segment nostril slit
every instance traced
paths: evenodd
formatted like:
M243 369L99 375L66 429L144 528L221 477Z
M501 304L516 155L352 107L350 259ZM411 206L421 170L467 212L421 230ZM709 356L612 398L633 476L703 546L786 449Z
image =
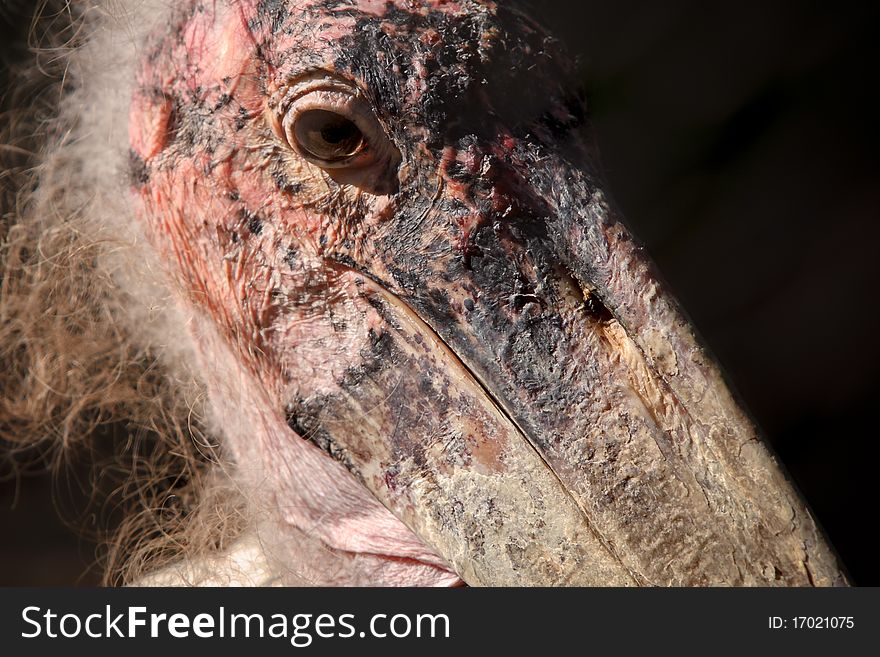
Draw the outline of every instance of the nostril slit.
M596 322L604 323L614 319L614 315L608 308L592 286L593 285L581 283L574 275L569 272L568 276L570 283L575 289L580 290L583 296L583 306L589 316L593 318Z
M593 291L585 291L584 306L588 314L598 322L607 322L613 320L614 316L601 299Z

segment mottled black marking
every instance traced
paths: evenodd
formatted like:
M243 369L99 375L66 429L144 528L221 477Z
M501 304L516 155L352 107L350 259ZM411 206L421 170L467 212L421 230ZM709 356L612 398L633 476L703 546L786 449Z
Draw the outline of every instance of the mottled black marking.
M169 136L169 143L173 143L178 153L186 157L192 157L201 152L211 154L215 153L225 140L224 132L219 119L212 106L208 106L203 92L198 88L186 99L176 96L169 96L172 104L166 129Z
M424 286L424 280L419 274L426 271L424 263L415 263L416 267L405 269L391 265L388 268L394 280L400 288L410 294L417 294Z
M470 238L474 233L471 233L461 246L460 251L460 256L465 269L471 270L472 266L472 259L475 257L482 257L484 254L483 250Z
M313 423L309 417L301 414L300 408L304 402L298 399L298 402L288 404L285 409L285 416L288 427L301 437L307 439L312 431Z
M365 298L368 303L377 313L384 322L397 331L402 330L398 320L388 307L385 301L379 297L374 295L366 295Z
M419 305L427 311L433 325L439 329L453 325L458 320L458 314L453 306L448 293L445 289L430 287L426 290L420 290L420 294L427 297L421 296Z
M455 16L445 11L432 10L424 14L389 5L382 16L360 15L352 32L337 42L336 68L363 80L379 107L391 117L408 114L406 80L413 76L412 61L419 58L427 70L426 91L419 97L418 122L428 129L425 141L436 153L444 146L471 135L484 142L494 139L499 127L505 126L519 136L525 135L533 125L553 117L547 108L560 107L557 115L568 114L572 120L550 122L552 131L570 130L585 113L573 107L575 102L583 105L583 94L568 91L581 87L571 60L563 55L561 45L515 9L500 3L496 8L476 5L466 15ZM436 44L426 45L420 37L429 31L434 31L440 36Z
M369 345L359 352L360 362L347 368L338 383L343 390L350 391L355 390L364 379L372 376L384 369L395 366L399 360L399 352L394 342L394 338L388 332L370 329L368 333Z

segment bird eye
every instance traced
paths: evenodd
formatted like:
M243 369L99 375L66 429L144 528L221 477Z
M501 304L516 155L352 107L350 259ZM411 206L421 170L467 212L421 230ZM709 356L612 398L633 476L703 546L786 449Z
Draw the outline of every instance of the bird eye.
M327 71L313 71L291 80L279 88L267 101L267 119L274 134L302 159L321 169L335 182L356 187L373 194L384 195L394 193L399 184L398 173L402 157L399 150L391 140L370 103L356 85Z
M357 155L368 146L364 135L355 123L344 116L334 112L320 109L311 109L303 112L296 118L293 127L293 135L299 147L307 154L320 161L330 164L335 164L353 157Z

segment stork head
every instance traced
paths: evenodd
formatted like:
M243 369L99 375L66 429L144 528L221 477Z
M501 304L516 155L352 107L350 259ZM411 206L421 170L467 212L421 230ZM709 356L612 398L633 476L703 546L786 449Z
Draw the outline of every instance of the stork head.
M607 200L587 130L585 102L574 68L557 41L510 4L476 0L191 0L154 34L141 59L130 116L131 181L140 219L194 318L192 325L214 414L240 466L271 486L285 522L312 531L337 552L379 555L380 583L462 580L476 584L825 584L845 581L805 506L784 478L642 251Z

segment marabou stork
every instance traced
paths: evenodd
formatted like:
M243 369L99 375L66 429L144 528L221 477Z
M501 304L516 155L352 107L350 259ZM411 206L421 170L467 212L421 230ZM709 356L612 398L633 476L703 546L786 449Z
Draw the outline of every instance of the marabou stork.
M605 195L577 71L559 43L511 3L486 0L110 0L72 5L79 17L60 115L29 211L47 226L47 207L63 206L66 223L100 247L95 260L119 293L108 313L130 343L157 355L170 386L193 379L205 428L220 441L231 467L214 466L214 478L230 481L246 500L248 521L235 540L208 554L188 555L141 578L144 583L274 583L452 585L840 585L847 580L804 503L789 484L651 264Z

